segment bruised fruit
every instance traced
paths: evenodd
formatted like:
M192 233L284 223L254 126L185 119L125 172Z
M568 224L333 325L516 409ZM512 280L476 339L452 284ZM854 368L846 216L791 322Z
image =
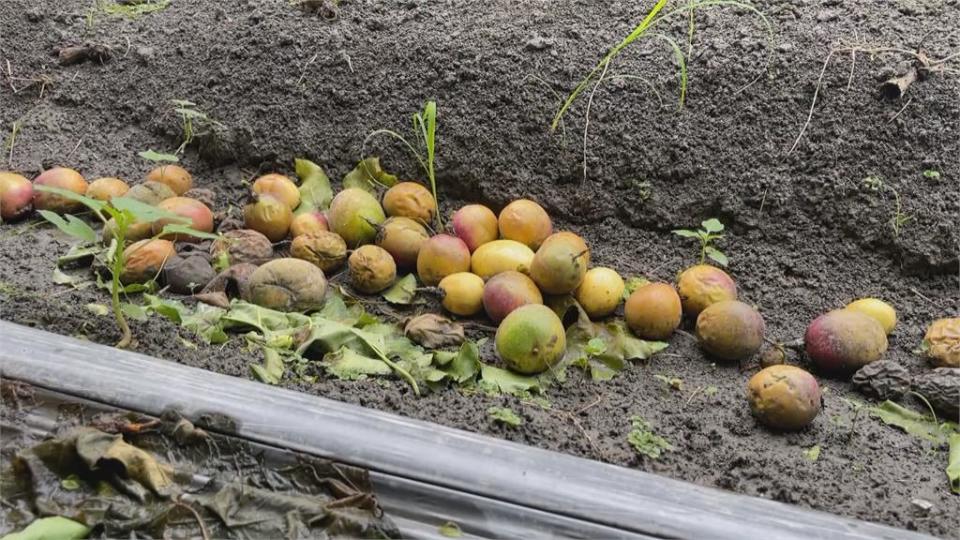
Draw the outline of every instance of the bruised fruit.
M294 238L304 234L311 234L329 231L329 226L326 218L322 212L318 211L310 211L295 215L290 227L290 236Z
M258 267L250 276L242 293L245 300L265 308L288 312L306 312L320 309L324 302L327 286L327 282L322 270L309 262L294 258L281 258L272 260Z
M376 198L365 190L358 188L348 188L337 194L332 201L328 214L328 221L331 230L341 236L350 248L374 242L377 232L377 227L386 220L383 210Z
M501 322L509 313L522 306L529 304L543 304L542 294L535 284L527 275L514 271L508 271L496 275L485 284L482 299L484 308L489 318L496 323Z
M471 260L471 271L485 280L497 274L507 271L529 272L535 254L529 247L522 243L511 240L495 240L482 245L474 251Z
M417 273L424 284L430 286L436 286L446 276L459 272L466 272L470 270L470 253L465 243L458 238L445 234L440 234L430 238L421 245L417 260Z
M161 183L167 186L178 196L182 195L192 188L193 184L193 180L191 174L183 168L177 165L164 165L155 168L148 173L145 181Z
M877 298L863 298L850 303L845 307L847 309L859 312L874 318L881 324L886 334L891 334L897 324L897 315L895 309L889 304Z
M286 176L278 174L267 174L256 179L253 184L252 190L258 197L268 195L284 203L292 210L296 209L300 202L300 193L296 184Z
M392 256L398 267L403 268L412 268L416 265L419 252L423 244L430 237L423 225L412 219L404 217L391 217L380 226L376 238L376 245L386 250Z
M762 369L748 381L747 395L753 415L762 423L772 428L782 430L798 430L808 425L814 420L821 410L821 391L815 378L805 370L791 365L775 365Z
M328 231L324 231L313 234L306 234L295 237L291 244L290 252L293 257L307 261L317 266L326 273L332 272L342 266L347 258L347 248L345 243L339 235Z
M604 267L597 267L587 271L581 283L574 293L575 298L590 318L596 319L608 316L615 311L620 302L625 289L625 283L619 274L612 269Z
M179 294L192 294L200 291L211 281L215 278L216 274L206 257L198 255L193 255L186 257L175 256L169 259L163 267L163 281L170 291Z
M173 242L163 239L144 239L130 245L123 251L124 261L124 268L119 279L125 284L136 283L143 283L155 278L159 275L167 261L176 256L176 252Z
M90 183L86 192L86 196L93 199L103 201L108 201L115 197L123 197L130 189L129 185L124 181L118 178L110 177L99 178Z
M34 181L34 186L44 186L62 189L81 195L85 195L89 184L77 171L68 168L56 167L41 173ZM75 212L84 209L84 204L53 193L44 192L34 189L33 198L33 207L39 210L47 210L62 214Z
M553 310L543 305L532 304L523 306L513 311L500 323L495 336L495 342L498 355L512 370L524 374L536 374L544 371L562 358L566 348L565 331L562 322Z
M18 174L7 172L0 172L0 221L11 221L20 218L29 212L33 197L33 185L28 179Z
M469 272L460 272L446 276L441 280L438 286L443 292L442 306L448 311L456 315L465 316L471 316L477 314L483 307L484 280L477 275Z
M433 220L437 211L437 205L430 191L422 185L414 182L401 182L388 189L383 198L383 207L387 215L393 217L404 217L412 219L420 223L427 224Z
M928 328L923 341L923 348L931 363L938 367L949 367L956 368L960 367L960 318L944 318L933 322Z
M472 253L484 244L498 239L499 232L497 216L488 207L478 204L470 204L459 209L452 217L452 223L455 233L467 245Z
M696 323L696 335L701 346L707 353L724 360L741 360L749 357L757 352L763 344L765 325L762 317L754 308L745 303L734 300L726 300L710 305L699 314Z
M161 218L153 223L153 231L155 235L159 234L167 224L174 224L185 225L197 231L209 233L213 231L213 213L208 207L199 201L184 197L174 197L158 203L157 208L177 215L190 221L186 223L185 219ZM196 237L182 233L166 235L175 241L200 241Z
M721 301L736 300L737 294L736 285L727 273L720 269L709 265L697 265L684 270L678 278L678 291L684 312L690 316L695 317L708 306Z
M271 242L278 242L286 237L293 219L293 214L289 206L280 201L269 196L263 196L258 201L246 205L244 209L244 227L263 233Z
M348 265L352 286L359 291L368 294L378 293L393 284L396 278L396 265L391 255L384 249L374 245L364 245L353 251L348 260Z
M131 187L125 195L125 197L136 200L142 203L155 206L164 200L178 196L168 185L157 182L146 182Z
M590 252L584 240L576 234L569 232L560 232L549 236L544 240L537 251L530 267L530 276L543 292L550 294L566 294L573 291L579 286L583 279L590 261Z
M226 255L228 265L246 263L259 264L273 257L273 248L269 239L263 234L251 229L238 229L225 232L219 239L213 241L210 248L210 254L216 260Z
M624 311L626 321L631 330L638 336L645 339L660 340L668 339L679 326L682 318L681 300L675 289L671 285L664 283L649 283L638 288L629 296L625 304Z
M533 201L525 199L521 199L511 202L501 212L498 219L498 226L500 234L503 238L518 241L535 250L539 248L540 244L553 232L552 223L548 214L540 205Z
M124 239L125 243L134 242L149 238L153 236L153 224L149 222L135 222L128 225ZM112 218L105 223L102 232L102 237L105 244L109 244L116 236L116 220Z
M818 368L828 373L843 374L852 373L867 364L879 359L888 347L886 335L880 323L872 317L856 311L845 309L831 311L815 319L807 328L804 339L806 353Z

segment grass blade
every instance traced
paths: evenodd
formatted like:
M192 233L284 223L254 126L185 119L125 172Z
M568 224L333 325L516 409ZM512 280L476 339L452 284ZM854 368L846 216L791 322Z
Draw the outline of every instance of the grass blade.
M678 106L678 110L683 108L685 101L687 82L687 72L686 57L677 42L672 38L664 34L659 33L655 36L666 42L672 49L677 62L680 75L680 93Z

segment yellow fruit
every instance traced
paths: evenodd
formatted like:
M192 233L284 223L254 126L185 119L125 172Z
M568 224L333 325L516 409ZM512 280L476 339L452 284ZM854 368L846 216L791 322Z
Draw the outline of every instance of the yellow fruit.
M496 333L495 340L496 349L499 356L511 369L523 374L534 374L542 372L559 361L563 356L566 347L565 332L562 322L553 310L543 305L529 304L518 308L510 313L501 323Z
M518 241L535 250L539 248L541 244L553 232L552 223L548 214L540 205L533 201L525 199L521 199L509 203L501 212L498 219L499 232L502 238Z
M574 292L574 296L589 317L593 319L605 317L614 312L620 303L625 287L625 283L619 274L613 269L602 267L597 267L587 271L581 283Z
M286 237L293 219L293 215L288 205L269 196L264 195L257 202L246 205L244 209L244 224L245 228L254 230L264 235L272 242L278 242Z
M877 320L883 328L886 334L892 333L897 323L897 315L895 309L889 304L877 298L863 298L850 303L846 307L846 309L860 312Z
M253 184L252 191L259 196L269 195L285 204L292 210L296 209L300 202L300 193L298 188L294 182L286 176L278 174L267 174L256 179Z
M151 182L157 182L167 185L177 196L182 195L193 187L192 175L182 167L175 165L163 165L151 170L146 177L146 181Z
M686 314L695 317L706 308L712 304L721 301L737 299L737 292L735 283L725 271L709 265L695 265L682 272L678 279L678 292L682 302L683 310Z
M445 234L440 234L432 237L422 244L417 259L417 273L423 283L428 286L436 286L445 277L454 273L470 271L470 252L465 243L458 238Z
M437 210L437 205L430 191L422 185L414 182L403 182L392 186L383 196L383 207L389 217L405 217L424 224L429 224L435 217Z
M668 339L679 326L682 316L681 300L676 291L671 285L664 283L649 283L638 288L632 293L625 303L624 312L627 324L635 334L644 339L661 340Z
M821 410L821 391L815 378L809 373L797 367L789 365L773 365L760 371L749 380L747 392L752 413L762 423L772 428L784 430L798 430L810 424Z
M364 245L353 251L348 260L349 273L353 287L363 293L372 294L380 292L393 284L396 278L396 265L391 255L384 249L374 245Z
M412 219L404 217L390 217L380 226L375 240L376 244L386 250L394 259L398 267L405 269L415 267L421 246L428 240L429 235L423 225Z
M290 228L290 236L293 238L305 234L314 234L322 232L329 231L329 228L327 220L323 213L318 211L310 211L294 215Z
M80 211L85 208L82 203L69 199L57 194L45 192L36 189L37 186L45 186L67 190L79 195L85 195L88 187L86 180L76 170L60 167L56 167L43 172L34 180L33 205L37 210L47 210L62 214Z
M495 240L483 244L474 251L471 260L471 271L486 280L495 275L507 271L518 271L524 273L528 273L535 254L527 245L511 240Z
M477 275L469 272L460 272L446 276L441 280L438 286L443 292L442 306L454 315L467 316L472 316L478 313L483 307L484 280Z
M90 183L87 190L86 196L90 198L102 201L108 201L115 197L120 197L125 195L130 189L129 185L121 179L112 177L99 178Z
M579 286L583 279L590 261L590 251L582 238L571 232L560 232L551 235L543 241L536 253L531 264L529 274L544 293L556 295L571 293Z

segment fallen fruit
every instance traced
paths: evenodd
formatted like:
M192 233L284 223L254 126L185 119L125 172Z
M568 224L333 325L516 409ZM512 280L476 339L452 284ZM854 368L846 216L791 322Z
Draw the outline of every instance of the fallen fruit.
M843 374L852 373L867 364L879 359L887 349L888 343L884 329L876 319L853 310L841 309L831 311L815 319L807 328L804 339L806 353L818 368L828 373Z
M404 333L407 338L428 349L433 349L460 346L465 340L465 334L462 326L440 315L427 313L410 319L404 326Z
M482 245L473 252L471 259L471 271L485 280L505 271L515 271L526 273L530 270L535 254L529 247L522 243L511 240L493 240Z
M134 242L152 237L153 235L153 224L149 222L135 222L128 225L124 239L126 243ZM109 245L111 241L115 238L116 232L116 220L112 218L105 223L102 232L102 236L104 243Z
M251 229L239 229L224 232L221 238L213 241L210 248L210 254L215 260L226 255L228 266L244 263L261 264L273 257L273 248L269 239L263 234Z
M682 272L678 279L678 291L682 304L683 312L692 317L698 316L700 312L712 304L722 301L737 300L737 290L734 282L727 273L720 269L709 265L695 265Z
M286 237L293 219L293 215L288 205L269 196L262 196L258 201L246 205L244 209L244 225L247 229L251 229L259 232L266 236L271 242L278 242Z
M307 261L315 265L326 273L331 272L341 267L347 259L347 247L343 239L335 233L324 231L313 234L306 234L295 237L291 244L290 252L292 257Z
M674 287L666 283L650 283L637 288L628 298L624 307L624 313L627 324L636 335L644 339L659 340L668 339L679 326L682 318L681 300Z
M562 322L553 310L543 305L531 304L520 307L512 312L500 323L495 336L495 344L498 355L512 370L524 374L535 374L543 372L561 359L566 349L565 331Z
M525 199L521 199L511 202L501 212L498 219L498 227L502 238L518 241L535 250L539 248L541 244L552 232L552 223L548 214L540 205L533 201Z
M484 308L489 318L495 323L499 323L513 311L522 306L529 304L543 304L542 294L535 284L527 275L514 271L508 271L496 275L485 284L482 299Z
M300 194L299 189L295 183L289 178L283 175L277 174L267 174L256 179L252 186L252 190L258 197L268 195L284 203L292 210L296 209L300 202Z
M144 239L131 244L123 251L124 261L124 268L119 279L125 284L136 283L144 283L158 276L168 260L176 256L176 252L173 242L163 239Z
M329 231L329 226L325 215L319 211L310 211L297 214L294 217L290 227L290 236L294 238L304 234L311 234Z
M163 268L163 282L171 291L177 294L193 294L203 289L216 275L209 261L204 256L196 255L186 257L174 256L167 261Z
M530 267L530 276L543 292L554 295L571 293L579 286L583 279L590 261L590 251L583 239L574 233L568 232L560 232L551 235L543 241L536 253Z
M851 385L862 393L880 400L898 399L911 390L912 380L908 369L893 360L880 360L866 365L855 372L851 379Z
M112 177L99 178L90 183L86 192L86 196L93 199L103 201L108 201L115 197L120 197L125 195L130 189L129 185L124 181L118 178Z
M33 197L33 185L26 177L10 172L0 172L0 221L13 221L26 215L30 210Z
M941 367L920 374L914 381L914 390L925 398L940 415L955 421L960 421L960 369Z
M393 258L397 266L404 269L413 268L416 264L420 249L423 244L429 237L426 229L418 222L412 219L404 217L392 217L385 220L379 229L375 240L376 244L387 251Z
M430 238L421 245L417 260L417 272L424 285L435 286L445 277L451 274L469 271L470 267L470 253L465 243L458 238L445 234L439 234Z
M597 319L605 317L613 313L619 305L625 289L625 284L622 278L615 270L604 267L597 267L589 270L585 273L583 280L574 292L575 298L590 318Z
M893 332L897 322L897 315L895 309L889 304L877 298L863 298L850 303L845 307L847 309L859 312L874 318L880 323L887 335Z
M324 302L327 284L323 271L309 262L293 258L282 258L272 260L260 266L251 274L247 283L244 300L271 309L288 312L306 312L320 309Z
M180 216L188 221L171 218L162 218L153 223L153 234L158 236L167 224L174 224L185 225L197 231L209 233L213 231L213 213L208 207L199 201L184 197L174 197L158 203L157 208ZM199 238L183 233L178 233L166 236L175 241L199 241Z
M467 316L472 316L480 312L483 307L484 282L482 278L470 272L459 272L447 276L441 280L438 286L443 291L442 306L454 315Z
M760 355L759 362L761 368L766 368L775 365L786 364L786 350L781 346L769 346L762 350Z
M178 196L168 185L157 182L146 182L131 187L125 195L125 197L136 200L142 203L155 206L164 200Z
M734 300L727 300L712 304L700 313L696 322L696 335L701 346L707 353L725 360L742 360L756 353L762 345L765 327L763 319L757 311L747 304Z
M933 322L928 328L923 341L923 346L926 355L933 365L939 367L951 367L956 368L960 367L960 318L944 318Z
M497 216L492 210L485 206L478 204L470 204L459 209L452 217L452 224L456 235L465 242L471 252L475 252L479 247L498 238L499 234L499 228Z
M146 182L155 182L163 184L167 186L178 196L182 195L193 187L192 175L185 169L177 165L164 165L155 168L148 173L146 177Z
M360 188L348 188L337 194L332 201L328 214L328 221L331 230L341 236L350 248L374 242L377 232L377 226L384 222L385 216L380 204L373 195Z
M217 195L213 190L205 188L192 188L185 192L182 196L200 201L208 207L212 209L216 206Z
M88 187L87 181L75 170L61 167L56 167L41 173L34 181L34 186L41 185L70 191L79 195L85 195ZM34 190L33 197L33 207L39 210L47 210L62 214L76 212L85 208L82 203L69 199L57 194Z
M747 395L753 415L762 423L772 428L783 430L798 430L808 425L814 420L821 410L821 391L815 378L809 373L797 367L789 365L774 365L761 370L748 381Z
M352 286L358 291L369 294L378 293L393 284L396 278L396 265L391 255L385 250L375 245L364 245L353 251L348 260L348 265Z
M419 183L411 182L401 182L388 189L383 198L383 207L387 215L393 217L405 217L423 224L429 224L435 217L437 210L436 202L428 189Z

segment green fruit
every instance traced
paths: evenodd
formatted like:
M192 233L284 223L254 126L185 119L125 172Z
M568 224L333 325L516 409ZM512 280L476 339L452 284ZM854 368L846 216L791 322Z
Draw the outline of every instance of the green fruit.
M377 226L384 222L385 218L383 209L375 197L363 189L355 188L350 188L342 191L332 200L328 215L329 225L331 230L341 236L350 248L355 248L361 245L373 243L377 233Z
M496 333L495 342L498 355L514 371L525 374L536 374L544 371L561 359L566 349L565 332L561 319L551 309L543 305L529 304L513 310L501 323Z
M578 287L583 280L590 262L590 252L584 240L576 234L569 232L559 232L547 237L540 246L533 259L529 274L544 293L557 295L571 293Z

